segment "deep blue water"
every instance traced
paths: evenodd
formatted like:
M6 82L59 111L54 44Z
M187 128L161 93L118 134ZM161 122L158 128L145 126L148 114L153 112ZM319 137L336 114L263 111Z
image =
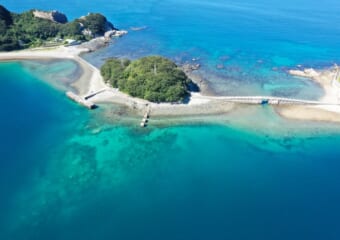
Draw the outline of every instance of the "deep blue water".
M179 62L184 62L193 58L199 58L202 65L202 73L211 84L216 93L223 95L229 94L267 94L285 96L298 96L306 98L316 98L321 94L318 87L309 82L293 78L286 74L286 69L301 65L305 67L327 67L339 61L340 45L340 28L337 23L340 19L339 15L340 7L338 1L334 0L319 1L295 0L282 1L260 0L253 1L247 0L238 1L212 0L214 1L196 0L176 1L172 0L156 1L140 1L130 0L122 2L101 0L95 2L71 1L47 1L29 0L19 4L9 1L5 1L6 6L13 10L19 11L30 9L34 6L44 9L58 9L68 14L70 19L78 17L89 12L100 12L106 15L117 27L128 30L132 27L148 26L146 30L137 32L131 31L129 35L119 40L109 48L93 54L87 58L99 66L104 58L115 56L126 56L132 58L152 54L160 54L168 56ZM220 70L216 69L216 65L223 65L224 69Z
M340 163L340 129L338 125L289 121L280 118L269 108L251 109L252 115L230 115L226 126L199 124L162 127L152 127L144 131L129 125L107 119L105 111L108 105L90 113L66 99L57 79L67 83L78 74L72 62L28 63L0 63L0 100L2 107L0 114L1 137L0 144L0 239L86 239L286 239L339 239ZM129 1L121 2L100 0L95 2L73 1L44 1L30 0L20 3L6 0L2 3L15 12L37 7L41 9L59 9L74 18L89 12L102 12L118 27L128 29L132 26L148 26L146 30L133 32L106 48L85 57L98 66L106 57L125 56L133 58L149 54L162 54L181 62L200 56L201 74L206 76L217 93L295 95L314 99L321 94L320 89L310 82L292 78L285 73L286 69L298 65L324 67L339 61L340 27L338 26L340 5L337 1L239 1L235 4L231 1ZM216 70L216 64L224 63L225 70Z
M11 203L13 194L24 185L26 180L30 178L30 170L46 160L47 156L46 153L62 142L64 137L64 129L69 123L70 117L77 113L77 108L71 105L67 104L62 93L56 91L25 71L19 63L2 63L0 66L0 83L1 89L0 100L3 104L1 115L1 144L0 153L1 157L0 166L1 171L0 178L0 187L1 191L0 206L0 210L2 213L0 220L2 228L7 216L6 213ZM69 115L64 116L62 111L69 111Z
M67 100L62 92L32 75L31 65L15 63L2 63L0 67L1 102L7 102L2 107L0 122L1 127L0 197L0 239L196 239L338 239L340 235L338 218L340 194L339 156L340 128L335 125L292 122L277 117L270 108L261 108L245 121L246 127L237 125L238 120L231 116L230 125L225 126L211 125L189 125L150 128L144 131L132 126L126 126L111 122L103 116L105 108L91 113ZM264 119L271 122L266 125L257 123ZM50 67L60 68L54 62Z

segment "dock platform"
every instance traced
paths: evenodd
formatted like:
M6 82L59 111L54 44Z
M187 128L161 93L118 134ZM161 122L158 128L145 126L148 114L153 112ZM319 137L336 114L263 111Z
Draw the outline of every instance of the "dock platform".
M85 99L74 93L70 91L69 91L67 92L66 93L67 97L83 106L89 109L95 109L97 106L92 102Z
M150 117L150 113L151 111L150 106L149 106L146 111L144 115L140 124L140 125L142 128L147 127L147 123L148 123Z

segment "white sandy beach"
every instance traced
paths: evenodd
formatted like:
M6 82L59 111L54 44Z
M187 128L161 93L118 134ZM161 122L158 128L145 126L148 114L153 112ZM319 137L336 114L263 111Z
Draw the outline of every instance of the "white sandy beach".
M22 50L19 51L3 52L0 53L0 61L26 60L52 59L71 59L77 62L82 69L83 73L81 77L75 82L74 86L79 92L79 94L83 95L101 88L106 87L102 79L99 71L93 66L80 57L79 55L83 53L88 52L88 50L84 48L73 47L69 47L59 46L61 47L47 48L41 48Z
M153 116L186 116L209 115L217 115L230 112L239 104L226 101L222 97L206 96L199 93L192 93L188 103L176 104L163 103L161 104L153 103L140 99L131 97L121 92L117 89L109 88L105 83L98 69L83 59L79 55L90 50L78 46L66 47L61 46L53 48L42 48L0 53L0 61L46 59L72 59L77 62L83 71L82 75L73 85L77 90L80 96L85 96L103 89L107 89L90 99L95 103L114 103L124 105L134 110L139 114L143 114L149 107ZM287 118L301 120L308 120L340 122L340 107L335 105L279 105L274 107L280 115ZM335 72L331 70L327 70L319 72L314 71L291 71L290 73L297 76L310 78L319 83L325 89L325 95L320 101L331 103L339 103L339 89L333 86L332 82Z
M50 48L42 48L0 53L0 61L23 60L46 59L71 59L77 62L82 69L83 73L82 75L72 86L76 88L80 96L85 96L103 89L107 87L107 90L91 98L91 101L95 103L114 103L124 105L134 110L139 114L143 114L147 108L151 107L152 115L155 116L183 116L187 115L216 114L225 113L229 111L233 108L234 104L226 102L220 103L210 97L205 97L198 93L192 94L189 102L185 104L152 103L143 99L135 98L121 92L117 89L109 88L105 83L98 69L79 56L82 53L88 52L89 50L78 46L68 47L62 47Z
M320 121L335 122L339 123L340 121L340 101L340 88L334 84L335 78L337 72L334 68L330 68L325 70L319 71L313 69L297 70L293 70L289 71L290 74L299 77L307 78L318 83L323 89L325 94L318 100L326 103L334 103L329 105L317 105L309 106L299 105L277 106L275 108L278 113L282 116L290 119L303 120Z

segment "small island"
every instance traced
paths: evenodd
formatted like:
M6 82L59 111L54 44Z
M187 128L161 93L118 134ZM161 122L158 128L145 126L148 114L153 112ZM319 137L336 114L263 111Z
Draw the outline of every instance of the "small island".
M147 56L132 62L127 59L118 59L116 58L107 60L101 68L101 73L106 83L132 96L144 99L153 102L182 102L185 98L189 96L189 88L190 84L193 84L186 75L175 63L168 59L160 56Z
M201 119L205 116L213 115L217 117L239 108L240 104L246 105L253 104L261 105L270 103L281 116L291 119L340 122L339 83L339 71L338 67L320 71L291 71L290 74L313 79L325 89L325 96L317 101L269 96L224 96L204 95L204 88L203 79L194 73L200 66L199 64L178 66L172 61L162 56L149 56L134 60L111 58L99 69L83 59L80 54L95 50L99 47L105 46L101 43L109 42L112 36L121 36L127 31L120 31L102 15L98 13L92 13L69 22L65 15L57 11L45 11L33 10L19 14L10 12L4 7L0 5L0 51L8 51L0 53L0 61L18 60L65 59L71 59L77 62L82 71L82 75L75 82L71 84L72 92L68 92L67 96L91 110L101 103L111 103L120 105L132 110L134 115L143 115L145 120L141 126L145 126L150 113L152 117L188 117L197 116ZM198 92L201 88L202 92Z

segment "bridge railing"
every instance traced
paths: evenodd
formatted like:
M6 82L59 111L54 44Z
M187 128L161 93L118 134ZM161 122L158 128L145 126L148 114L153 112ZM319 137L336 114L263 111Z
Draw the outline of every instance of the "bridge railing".
M337 103L330 103L318 101L300 99L288 98L277 97L267 96L235 96L233 97L220 97L219 99L227 101L242 103L259 104L269 104L273 105L286 104L292 104L311 105L340 105Z

